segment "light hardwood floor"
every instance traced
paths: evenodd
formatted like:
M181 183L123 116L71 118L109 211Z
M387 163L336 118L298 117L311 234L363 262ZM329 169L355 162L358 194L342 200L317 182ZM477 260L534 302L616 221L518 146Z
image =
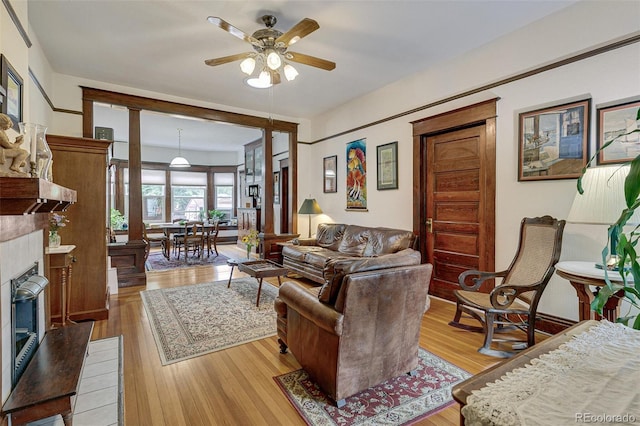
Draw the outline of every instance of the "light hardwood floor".
M145 287L121 288L118 294L111 297L109 319L95 323L92 339L123 335L124 353L124 377L125 425L172 425L305 425L302 420L275 383L272 377L301 368L291 354L279 354L276 336L166 366L161 365L157 350L139 292ZM455 312L455 305L432 297L431 309L424 315L420 340L421 346L473 374L492 366L501 360L476 353L477 348L482 345L482 335L457 329L447 325ZM147 289L170 287L228 279L230 268L226 266L198 267L147 273ZM457 425L459 421L458 405L454 405L422 421L420 425ZM242 251L231 245L219 245L219 251L229 257L242 257ZM234 271L234 277L245 275Z

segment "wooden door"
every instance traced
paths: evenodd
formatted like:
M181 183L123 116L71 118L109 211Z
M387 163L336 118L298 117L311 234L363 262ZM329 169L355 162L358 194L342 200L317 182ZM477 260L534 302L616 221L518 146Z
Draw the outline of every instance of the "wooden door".
M434 267L431 289L433 294L453 300L452 290L458 288L457 281L458 275L468 269L477 269L486 263L482 257L486 250L487 239L482 233L483 212L481 204L483 196L481 156L485 130L483 125L467 129L455 131L427 138L427 181L425 185L427 189L427 258L432 260Z
M281 212L280 233L284 234L292 232L289 228L289 193L288 189L289 185L289 167L281 167L280 188L280 202Z
M458 288L458 275L468 269L494 271L495 210L495 99L465 108L425 119L414 123L414 185L417 197L414 206L414 231L418 233L424 262L432 263L434 267L429 294L455 301L453 290ZM487 282L482 288L486 291L493 287L493 282Z

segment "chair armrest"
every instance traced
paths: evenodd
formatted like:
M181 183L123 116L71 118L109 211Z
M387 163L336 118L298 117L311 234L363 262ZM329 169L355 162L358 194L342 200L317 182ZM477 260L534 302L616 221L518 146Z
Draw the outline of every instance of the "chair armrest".
M505 277L508 271L494 272L486 272L475 270L467 270L459 275L458 280L459 284L463 290L472 291L477 291L484 281L497 277ZM471 279L472 285L468 285L466 282L469 277Z
M540 284L540 282L525 286L521 285L516 286L507 284L498 286L491 291L490 296L490 300L493 307L497 309L504 309L509 307L519 295L526 292L539 290Z
M295 238L291 241L294 245L305 246L313 246L317 245L317 239L315 238Z
M319 327L339 337L342 333L343 315L335 310L330 306L319 301L316 296L308 292L298 284L291 282L284 282L279 289L279 297L287 306Z

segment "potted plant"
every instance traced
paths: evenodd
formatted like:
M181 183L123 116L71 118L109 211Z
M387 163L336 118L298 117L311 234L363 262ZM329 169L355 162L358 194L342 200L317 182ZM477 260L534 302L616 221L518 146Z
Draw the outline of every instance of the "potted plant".
M640 226L636 226L629 230L624 229L628 221L640 206L640 155L638 155L629 163L630 169L625 181L624 192L626 206L622 211L617 221L608 227L608 243L602 251L602 259L604 265L609 254L609 245L611 241L618 241L615 247L618 258L616 272L605 270L605 280L607 285L601 288L595 297L591 305L592 310L602 314L603 308L609 298L613 297L618 291L623 290L625 299L634 307L640 311L640 265L636 248L638 242L640 238ZM620 135L606 142L590 159L586 166L582 171L582 176L601 151L605 149L619 138L635 133L640 133L640 129L637 128ZM640 330L640 314L630 312L628 315L621 316L616 321ZM609 273L619 273L624 281L621 282L612 282L609 278ZM583 194L582 177L578 179L578 191ZM637 113L636 120L640 120L640 108Z
M112 208L110 212L110 225L112 230L121 230L125 228L126 219L125 218L119 210L115 209Z
M225 213L219 210L215 209L208 211L209 216L213 221L220 220L225 216Z

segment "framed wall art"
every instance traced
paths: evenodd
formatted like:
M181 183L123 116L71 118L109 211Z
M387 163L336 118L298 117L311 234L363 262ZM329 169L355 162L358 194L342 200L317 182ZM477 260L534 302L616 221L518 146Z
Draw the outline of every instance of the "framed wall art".
M398 189L398 176L397 153L397 149L398 141L378 146L377 147L377 190Z
M599 150L606 142L613 141L603 151L598 152L597 164L611 164L628 162L634 159L640 152L640 131L633 133L627 134L639 128L637 122L640 112L640 100L621 102L611 105L597 108L597 131L596 148Z
M281 172L277 171L273 173L273 186L274 184L273 193L273 203L276 204L280 204L280 173Z
M519 174L518 181L524 181L577 178L581 175L581 170L586 166L589 156L589 143L590 114L591 98L579 101L568 103L531 111L519 114L519 136L518 140L519 156L518 166Z
M362 139L347 143L346 148L346 193L347 203L346 210L351 211L367 211L366 152L366 139Z
M0 55L0 79L2 87L6 93L6 97L4 103L2 101L1 112L9 116L13 122L13 129L19 132L19 123L23 120L23 116L22 112L23 108L23 80L11 65L6 58L5 55Z
M333 156L325 157L323 160L323 193L337 193L337 156L335 155Z

